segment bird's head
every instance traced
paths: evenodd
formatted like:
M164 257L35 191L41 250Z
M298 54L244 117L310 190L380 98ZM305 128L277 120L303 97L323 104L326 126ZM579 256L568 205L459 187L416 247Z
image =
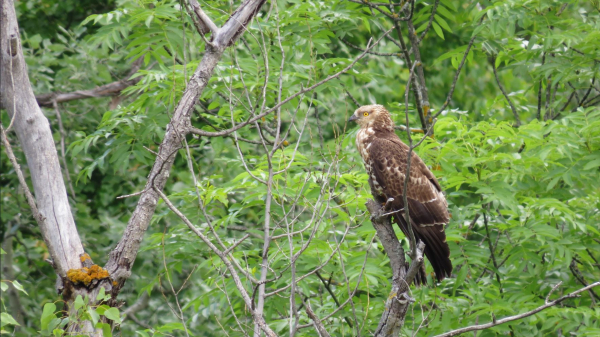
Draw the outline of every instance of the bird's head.
M393 131L393 122L391 118L389 113L384 106L376 104L372 105L368 105L362 106L355 111L353 115L349 119L349 121L355 121L362 128L366 128L370 127L377 128L387 129L391 128Z

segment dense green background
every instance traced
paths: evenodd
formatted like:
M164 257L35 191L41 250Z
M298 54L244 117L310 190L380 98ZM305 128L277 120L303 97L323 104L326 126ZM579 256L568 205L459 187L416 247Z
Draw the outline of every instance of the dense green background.
M600 279L600 83L600 7L597 1L520 0L470 2L441 0L431 28L419 46L433 112L443 105L469 40L477 34L448 108L435 125L435 138L427 139L416 151L434 171L446 192L453 219L446 230L455 268L453 278L411 291L416 302L408 314L402 335L430 335L526 311L541 305L552 287L562 281L553 298ZM23 1L16 4L30 78L35 94L90 89L125 77L135 59L142 57L141 82L125 91L126 97L111 111L109 98L72 101L59 106L66 134L66 158L75 193L70 200L86 252L101 266L120 237L138 198L115 199L142 190L155 155L144 148L156 149L187 81L203 55L204 43L177 1ZM296 201L294 229L312 228L293 239L291 251L298 251L315 227L315 238L297 261L297 276L309 272L332 256L318 277L314 274L299 282L299 289L320 318L331 312L358 287L351 302L325 323L331 335L366 335L376 327L390 288L391 269L363 205L370 195L361 161L354 147L355 126L345 124L355 107L346 90L362 104L385 104L398 124L404 124L404 94L409 71L393 42L385 38L372 50L392 56L366 55L351 71L282 106L282 131L290 130L287 146L273 157L276 169L294 161L288 171L275 177L273 220L285 228L285 216ZM241 40L226 52L202 96L193 119L194 126L210 131L231 126L231 115L238 122L249 118L248 107L262 104L261 92L268 68L266 107L276 104L281 58L278 28L285 57L282 77L284 98L346 67L368 43L393 26L391 19L363 4L344 1L308 1L268 1ZM146 235L131 276L119 298L125 301L121 313L138 300L145 305L114 331L123 335L183 335L183 325L172 309L181 304L187 329L194 336L241 336L234 313L251 334L251 317L220 260L161 203ZM247 173L232 138L187 138L203 203L221 239L231 244L247 232L254 234L236 249L234 255L257 278L259 273L266 188ZM9 244L13 255L3 255L3 264L28 293L18 292L18 302L3 290L2 311L20 320L15 336L30 336L45 328L41 322L43 304L61 301L54 291L55 273L46 261L47 251L6 155L2 151L2 234L4 251ZM528 318L482 331L478 336L600 335L600 298L585 294ZM207 223L200 210L185 151L180 152L165 192L199 228L209 233ZM270 277L282 276L267 285L267 293L289 284L289 243L285 237L272 245ZM265 319L277 333L289 335L289 291L267 298ZM255 175L265 175L266 157L262 145L239 143L244 158ZM217 25L221 25L240 2L207 1L200 4ZM419 34L427 25L435 2L416 1L413 20ZM513 114L494 77L493 66L524 124L515 129ZM44 109L59 147L60 135L55 109ZM256 129L247 127L238 132L241 137L260 141ZM420 127L411 95L409 109L411 127ZM11 140L24 168L26 162L14 135ZM275 128L278 122L270 115L261 124ZM298 332L297 336L314 336L311 326ZM230 92L242 102L230 105ZM4 127L10 123L5 111L1 112ZM310 323L302 310L300 324ZM182 291L174 296L169 282ZM336 299L323 286L328 281ZM1 327L12 334L13 324Z

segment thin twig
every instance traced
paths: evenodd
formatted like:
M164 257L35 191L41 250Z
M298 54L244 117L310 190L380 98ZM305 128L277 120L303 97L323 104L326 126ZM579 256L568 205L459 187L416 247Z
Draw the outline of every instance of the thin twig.
M213 36L217 35L219 29L214 23L204 12L201 8L199 3L195 0L187 0L190 8L187 6L185 6L189 14L193 19L194 24L195 24L198 31L201 35L207 34L208 32L212 32Z
M483 213L485 230L486 230L486 235L490 252L492 261L494 266L496 279L499 285L499 290L501 294L503 293L503 289L502 284L500 277L498 268L499 268L495 255L495 251L491 241L491 238L488 223L487 213L490 209L486 210L484 209Z
M453 95L459 76L464 65L468 55L472 47L477 36L477 34L474 34L469 42L469 43L457 70L454 77L450 90L446 99L444 103L437 113L432 118L437 118L449 105ZM483 15L478 23L479 26L487 15Z
M411 257L414 261L417 255L417 249L415 236L411 225L409 205L407 200L408 182L410 178L411 161L413 146L409 122L408 103L408 95L411 79L414 75L415 68L418 66L418 62L414 62L409 74L405 90L405 114L406 132L409 142L409 150L407 156L407 164L403 186L403 194L404 216L409 234L408 240L409 238L411 253Z
M521 125L521 121L518 113L512 101L506 92L503 86L500 81L497 70L496 65L496 57L495 54L492 58L492 62L493 72L497 83L502 93L508 102L515 118L516 122L516 127L520 127Z
M492 322L484 324L479 325L475 325L454 330L438 335L433 337L449 337L458 335L466 332L478 330L482 330L486 329L502 324L512 321L519 320L533 315L543 310L558 304L567 299L577 297L577 295L592 288L600 285L600 282L595 282L586 287L580 289L571 293L561 297L556 300L547 303L527 312L512 316L506 317L502 319L496 319Z
M31 209L33 216L41 227L45 221L45 218L39 211L36 204L35 199L30 191L16 158L12 150L12 148L8 140L4 129L2 125L0 125L0 129L2 140L5 146L5 150L9 159L13 166L17 175L20 184L25 194L28 203Z
M422 128L425 129L427 124L425 119L425 115L423 111L421 93L419 89L419 84L417 79L413 76L412 78L413 88L412 88L415 99L416 107L421 124ZM409 69L413 70L413 62L410 58L410 53L405 43L400 26L396 25L396 32L398 36L400 45L401 52L404 54L404 59ZM406 105L408 102L406 100Z
M542 96L542 90L543 78L539 80L538 99L537 114L536 118L539 120L541 120L541 116ZM541 65L543 66L545 62L546 54L544 53L542 53L542 63Z
M60 93L56 92L38 95L35 97L40 107L47 106L53 106L54 102L59 103L75 100L82 99L102 97L113 96L118 94L126 88L136 84L141 80L141 76L131 79L131 78L140 68L143 61L143 56L134 61L129 72L123 79L88 90L79 90L67 93Z
M226 255L216 247L202 231L192 224L190 220L185 215L179 211L159 188L152 186L153 190L162 198L165 203L188 227L193 232L222 260L232 277L236 286L242 297L246 305L246 308L250 309L254 320L259 327L270 337L275 337L276 335L266 323L263 316L257 314L252 309L251 300L238 275L233 265Z
M66 133L63 125L60 111L56 102L56 100L53 101L53 106L56 114L57 120L59 126L60 140L61 158L63 163L65 175L73 201L76 197L73 186L68 167L66 159L65 142Z
M245 234L241 239L236 242L234 242L234 244L228 248L222 253L227 254L228 254L240 244L251 235L249 234Z
M329 283L325 281L318 271L317 270L316 275L321 281L328 292L332 297L337 306L340 307L340 303L339 301L332 290ZM352 323L348 317L344 316L344 318L347 323L350 327L351 328L353 328L353 324Z
M402 58L402 55L397 53L384 53L372 51L366 51L368 54L387 57L397 57ZM347 40L343 38L340 38L340 41L354 49L364 52L365 52L365 49L362 48L353 44Z
M573 258L570 264L570 269L572 273L575 277L579 283L580 283L584 286L585 286L589 285L581 273L577 265L577 262L575 258ZM597 294L591 289L590 288L589 292L593 299L595 298L600 301L600 296Z
M211 137L217 137L227 135L236 131L249 124L253 123L275 111L279 108L293 99L297 97L313 90L325 83L340 76L349 70L361 59L367 54L363 52L349 65L337 73L329 76L326 78L307 88L305 88L291 95L271 108L266 110L262 113L250 118L246 121L242 122L231 128L217 132L208 132L192 127L187 128L188 132L202 136ZM366 52L375 46L386 36L391 32L392 28L383 34L375 43L371 44L371 39L367 45Z
M305 310L310 319L312 320L320 337L330 337L330 335L325 328L322 322L315 314L310 306L308 299L304 302L305 306Z

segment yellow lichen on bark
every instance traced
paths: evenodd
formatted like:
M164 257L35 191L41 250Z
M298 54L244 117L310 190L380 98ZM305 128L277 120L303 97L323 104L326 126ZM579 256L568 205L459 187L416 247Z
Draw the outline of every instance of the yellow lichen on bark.
M97 265L93 265L89 268L85 267L80 269L70 269L67 273L67 278L75 284L83 284L87 286L94 280L99 280L108 278L109 274L107 270ZM83 255L82 260L83 262Z
M428 105L424 105L423 108L423 113L424 117L427 117L429 112L430 107Z
M82 256L81 254L80 261L83 263L88 260L91 260L91 256L90 258L89 254L85 253Z

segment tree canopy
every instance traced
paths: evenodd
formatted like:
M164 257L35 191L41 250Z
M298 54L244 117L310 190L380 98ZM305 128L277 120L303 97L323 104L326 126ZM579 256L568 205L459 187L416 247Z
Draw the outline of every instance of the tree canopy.
M61 336L77 321L90 321L104 336L232 336L270 334L298 336L347 336L375 334L391 297L393 269L365 203L372 198L363 164L354 144L357 128L346 121L358 106L377 103L386 106L394 118L399 136L427 163L445 191L452 217L446 229L454 275L437 284L427 261L428 285L408 289L409 307L400 330L402 336L439 335L461 328L490 323L478 336L600 335L600 288L591 288L571 298L561 297L600 281L600 2L579 0L425 1L310 0L234 1L63 1L2 1L16 7L22 49L33 93L48 120L61 165L71 211L86 255L112 275L121 266L118 254L128 234L140 246L126 257L130 275L118 275L94 297L57 295L57 277L82 289L98 283L78 284L47 261L53 259L17 176L21 169L30 188L34 190L25 150L11 128L21 112L10 112L3 87L2 127L22 169L15 168L5 150L1 153L2 243L2 334ZM500 325L496 322L560 300L541 311ZM148 215L147 229L133 226L139 214ZM398 227L394 229L407 255L411 248ZM256 2L257 10L246 17L244 10Z

